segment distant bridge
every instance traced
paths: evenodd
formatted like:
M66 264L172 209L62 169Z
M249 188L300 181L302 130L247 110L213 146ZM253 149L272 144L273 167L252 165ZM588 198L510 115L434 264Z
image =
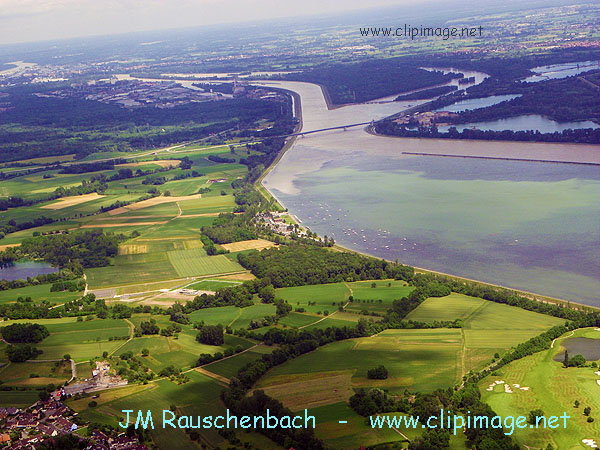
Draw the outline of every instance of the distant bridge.
M375 121L370 121L368 122L364 122L338 126L319 129L310 131L300 132L279 136L276 137L284 137L303 136L309 134L339 129L343 129L344 131L349 128L368 125L373 125Z

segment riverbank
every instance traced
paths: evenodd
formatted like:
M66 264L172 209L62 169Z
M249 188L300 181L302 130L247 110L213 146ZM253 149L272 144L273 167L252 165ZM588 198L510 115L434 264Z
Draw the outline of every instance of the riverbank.
M416 273L430 274L444 276L457 281L475 283L484 286L508 290L527 298L544 303L549 303L585 311L600 311L600 307L593 306L535 293L523 290L513 288L497 284L485 282L478 280L424 268L420 267L410 266L414 268ZM352 249L336 244L333 248L339 251L355 253L374 258L383 259L371 254ZM389 263L394 261L387 260Z
M511 288L504 285L484 282L477 280L459 276L420 267L414 267L418 271L442 275L450 277L457 280L475 282L483 285L506 289L516 292L526 297L534 299L538 301L551 303L574 307L581 309L588 308L592 310L600 310L600 308L549 296L535 293L520 289ZM272 171L282 158L284 153L291 148L296 141L295 140L287 143L283 150L273 163L265 171L263 175L257 182L257 187L263 192L267 192L270 198L274 199L282 208L286 207L282 199L263 184L264 178ZM340 245L336 245L336 249L340 251L354 252L372 257L381 258L381 256L374 255L345 247ZM302 115L301 99L297 93L295 97L295 107ZM420 146L423 139L413 138L404 138L407 142L412 140L412 144ZM539 145L539 143L524 143L530 145ZM438 140L445 144L447 145L447 140ZM483 144L483 141L478 141L479 145ZM566 144L559 144L561 147ZM486 140L485 144L490 144ZM443 148L447 151L447 146ZM297 211L293 213L298 215ZM567 144L568 145L577 145L575 144Z

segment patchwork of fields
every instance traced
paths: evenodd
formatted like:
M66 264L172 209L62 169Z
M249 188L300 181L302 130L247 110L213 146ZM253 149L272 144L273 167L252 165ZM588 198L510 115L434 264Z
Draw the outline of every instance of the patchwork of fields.
M77 321L73 318L22 320L46 325L51 335L35 346L43 352L38 362L11 363L0 366L0 379L7 387L31 390L3 392L0 405L27 406L37 399L35 388L62 383L71 377L70 364L52 362L68 354L77 363L80 377L89 376L89 361L106 353L115 360L129 352L142 360L156 374L170 365L183 370L191 381L181 385L167 379L102 392L96 408L88 407L89 399L71 399L69 403L84 419L113 424L123 409L155 409L158 417L163 409L174 408L178 414L206 415L225 411L219 396L225 383L245 365L278 348L226 333L222 346L198 343L194 323L260 331L275 327L309 330L353 326L362 318L379 322L395 301L410 294L414 287L398 280L368 280L276 289L275 295L291 304L293 311L275 324L266 319L276 314L275 304L263 304L255 294L253 305L243 308L229 306L192 311L176 336L146 335L134 338L133 329L151 318L162 329L172 325L169 315L136 313L127 319L98 319ZM208 256L200 239L202 227L211 225L220 212L232 212L236 206L231 183L248 173L241 164L216 164L205 158L212 154L230 154L228 147L208 149L193 147L185 151L202 175L177 179L183 173L178 160L146 158L120 166L147 169L165 168L166 183L158 185L163 195L137 202L149 190L140 177L109 181L107 191L46 201L0 214L0 220L10 217L19 222L45 215L58 222L6 235L2 245L16 244L38 232L100 228L127 236L109 266L85 269L88 289L111 304L118 302L141 307L138 312L185 302L197 295L179 289L213 292L255 278L237 262L236 252L273 247L274 242L258 239L222 245L232 254ZM358 388L378 387L398 395L407 389L426 393L456 385L468 371L484 368L497 353L501 353L565 320L454 293L443 298L429 298L409 314L406 319L423 322L463 320L464 328L408 329L386 330L373 336L334 342L270 370L255 386L294 411L308 408L318 419L317 435L334 448L355 447L357 442L368 445L412 439L419 433L411 429L373 431L346 403ZM570 448L600 432L599 422L589 423L573 407L574 399L586 400L594 411L600 410L597 378L590 369L563 369L551 359L561 349L559 344L553 349L517 361L503 368L498 375L510 383L530 386L531 390L505 394L498 389L487 391L489 378L481 382L482 396L499 414L525 414L538 407L553 415L570 410L576 418L570 434L525 430L517 433L518 442L536 449L551 441L559 448ZM32 198L53 192L58 186L77 187L83 176L64 174L48 169L48 177L38 174L3 180L2 194ZM82 292L50 292L50 284L0 291L0 305L14 302L20 297L60 304L80 297ZM200 447L180 431L157 428L151 433L156 444L165 448L196 449ZM243 351L201 367L202 373L193 369L200 354L233 351ZM260 448L280 448L258 434L243 434L242 439ZM383 363L390 373L386 380L369 380L366 371ZM215 430L202 430L203 442L213 447L226 442ZM600 338L596 330L579 331L577 336ZM0 363L6 363L6 343L0 342ZM452 446L464 448L464 437L452 437ZM338 420L347 420L347 425L340 428ZM109 176L115 171L101 171Z
M268 390L291 379L299 380L308 375L312 376L349 371L346 387L358 388L371 386L384 388L393 393L399 393L407 389L423 392L430 392L436 389L449 387L459 382L463 375L473 369L480 369L491 360L496 352L502 353L512 346L524 341L557 324L563 324L562 320L512 307L458 294L445 297L428 299L413 311L407 318L426 321L463 319L466 326L462 329L419 329L387 330L374 336L332 343L275 368L257 385ZM310 389L308 380L305 386L296 386L288 391L275 389L274 393L284 402L292 401L287 396L294 395L294 408L304 408L305 403L296 399L297 392ZM385 380L368 380L366 371L381 364L389 370L389 377ZM311 405L309 396L306 404ZM336 399L334 394L331 403ZM329 319L320 323L328 323Z

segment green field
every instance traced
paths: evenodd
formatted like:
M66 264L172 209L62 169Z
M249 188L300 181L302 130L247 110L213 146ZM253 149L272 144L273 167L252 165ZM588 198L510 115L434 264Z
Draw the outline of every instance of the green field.
M111 352L126 341L121 340L109 341L113 336L124 337L129 335L129 326L125 320L117 319L96 320L78 322L72 317L56 319L43 319L10 321L13 323L38 323L47 327L50 332L50 336L34 346L44 352L37 359L46 360L62 359L65 354L70 354L75 362L87 361L95 357L101 356L104 351Z
M276 290L277 296L288 301L294 309L300 307L304 308L307 312L315 313L319 311L329 310L331 312L337 308L332 303L338 304L340 302L346 303L351 292L346 283L332 283L332 284L300 286L296 287L282 288ZM316 304L309 306L309 302L316 302Z
M246 328L250 325L251 321L263 318L265 316L274 315L276 309L274 305L270 304L257 304L246 308L242 308L240 314L229 326L234 329L239 328Z
M20 297L24 298L29 297L36 303L38 303L45 300L53 303L60 304L79 298L82 294L81 292L71 292L67 291L63 292L50 292L52 284L42 284L35 286L28 286L21 288L5 290L0 291L0 304L16 302L15 301Z
M277 289L277 296L286 300L295 308L300 307L311 313L323 312L327 309L330 313L336 310L340 302L346 304L350 296L353 295L354 301L347 304L346 310L358 312L364 310L385 313L390 307L393 300L402 298L412 291L413 287L406 286L405 281L385 280L376 281L365 281L349 283L335 283L320 285L310 285ZM376 287L371 287L374 282Z
M37 362L16 363L10 363L0 368L0 378L3 382L3 385L12 386L23 386L31 388L37 386L45 386L51 383L57 385L63 383L71 378L71 366L69 362L60 361L56 363L52 362Z
M234 306L227 306L223 307L207 308L195 311L190 314L190 319L194 322L204 321L208 325L215 325L220 324L224 326L227 325L236 319L241 315L242 309Z
M37 391L28 390L24 391L2 391L2 395L0 395L0 407L13 407L22 408L31 406L34 403L39 400L38 393Z
M250 362L261 358L265 351L273 351L272 347L260 347L246 351L231 358L230 358L215 362L205 367L206 370L228 378L235 376L240 369L245 365Z
M423 392L430 392L436 389L449 387L459 382L463 375L473 369L479 369L490 362L495 352L502 353L511 347L532 337L557 324L562 324L563 320L476 298L453 294L448 297L427 299L409 315L409 319L425 321L463 319L465 328L445 329L387 330L371 337L332 343L275 368L259 382L259 386L267 388L306 374L326 374L332 372L347 371L349 375L345 382L352 388L372 386L382 387L393 393L398 393L406 389ZM367 380L366 371L381 364L385 365L389 372L387 380ZM324 328L332 325L341 326L350 322L338 320L335 315L307 328ZM302 391L303 387L295 386L294 392ZM298 316L292 316L291 321L299 321ZM276 392L285 399L286 393ZM340 317L347 317L348 313L341 313Z
M134 262L123 256L117 256L114 260L114 265L105 267L86 269L86 273L90 289L105 287L110 286L115 286L180 278L164 253L164 258L158 259L157 255L152 261L144 262Z
M207 279L185 286L187 289L202 290L215 291L218 289L235 286L241 284L241 282L230 281L226 280L220 280Z
M356 414L345 401L338 403L312 408L308 411L315 416L318 422L316 433L318 437L324 440L333 448L354 448L359 441L364 446L380 444L384 442L394 442L407 444L405 439L398 433L391 429L385 428L375 430L370 426L365 418ZM417 430L403 428L398 430L411 439L418 435ZM346 420L347 424L340 424L339 420ZM402 415L400 412L394 415Z
M299 313L293 312L280 319L278 323L290 327L304 327L313 323L322 318L321 316L315 315L310 315Z
M426 392L430 392L441 387L447 387L458 381L460 375L457 365L457 356L461 349L461 341L460 330L389 330L371 338L363 338L337 342L325 346L310 354L300 357L272 370L267 377L259 382L259 386L267 386L280 380L287 375L301 374L307 371L311 373L334 371L351 371L351 387L379 386L388 389L393 393L400 393L406 388ZM378 381L367 380L366 371L383 363L390 373L388 380Z
M206 252L202 249L179 250L168 252L168 258L179 277L196 276L227 273L244 271L243 267L227 258L223 255L210 256L206 256Z
M190 325L182 325L182 330L177 337L167 337L156 335L144 336L131 340L118 349L117 355L130 351L139 357L144 349L149 349L149 356L144 357L145 364L155 372L159 372L163 368L170 365L180 368L189 368L194 366L200 354L205 353L213 354L217 352L223 352L228 348L234 348L239 345L244 349L253 345L250 341L233 335L224 335L224 345L219 346L205 345L196 341L197 330L193 329ZM151 316L147 314L136 314L130 321L137 326L143 321L154 317L158 326L162 328L166 327L172 323L167 316Z
M496 375L486 377L480 383L482 400L489 404L496 413L502 416L512 415L516 416L521 415L527 416L532 409L542 409L547 417L552 415L559 416L566 412L570 417L567 422L567 429L563 428L563 419L559 419L560 427L555 429L515 429L514 437L520 445L532 448L545 448L548 443L559 449L578 449L591 448L582 445L582 439L594 439L598 442L600 434L600 387L597 381L600 377L594 373L597 369L589 368L563 368L561 363L553 360L554 356L562 352L560 342L565 339L559 339L553 348L513 362L499 370ZM513 394L505 393L503 385L498 386L492 391L488 391L488 386L496 380L504 381L512 385L517 384L521 387L529 387L527 391L513 387ZM592 328L576 330L572 337L585 337L598 339L600 345L600 333ZM582 410L587 406L591 407L591 415L596 420L589 424ZM574 407L574 400L580 401L579 409ZM566 333L566 338L571 337L571 333Z

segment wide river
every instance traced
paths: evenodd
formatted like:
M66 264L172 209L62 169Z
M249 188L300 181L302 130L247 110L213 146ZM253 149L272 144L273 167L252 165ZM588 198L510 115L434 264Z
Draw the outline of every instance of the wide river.
M600 148L590 145L412 139L374 136L359 128L318 133L298 138L264 180L264 186L307 226L321 235L333 236L339 244L368 254L425 268L587 304L600 306L600 166L577 164L409 155L402 152L484 156L600 164ZM301 96L303 131L368 121L395 113L418 102L359 104L328 110L319 86L298 82L266 82L296 92Z

